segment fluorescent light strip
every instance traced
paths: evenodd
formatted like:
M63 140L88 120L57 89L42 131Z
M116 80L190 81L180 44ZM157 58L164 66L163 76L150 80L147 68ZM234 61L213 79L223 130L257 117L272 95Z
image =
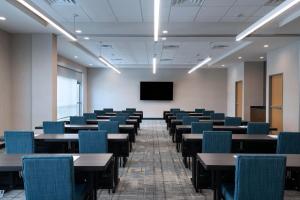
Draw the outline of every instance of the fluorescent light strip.
M106 60L104 58L100 57L99 56L99 60L105 64L105 65L109 67L115 71L120 74L121 72L118 70L111 64Z
M153 59L153 74L156 74L157 62L157 60L155 56Z
M199 68L203 66L212 60L212 58L211 57L207 57L206 59L201 62L196 66L190 70L189 71L188 73L190 74Z
M51 25L59 31L69 38L73 41L77 41L77 39L65 30L60 26L47 17L35 8L29 4L24 0L17 0L17 1L28 9L35 14Z
M237 35L236 40L236 41L240 41L261 27L283 13L290 8L294 6L298 3L300 2L300 0L287 0L285 1L275 8L273 10L263 17L246 29L244 31Z
M159 24L160 8L160 0L154 0L154 41L156 42L158 41L159 29Z

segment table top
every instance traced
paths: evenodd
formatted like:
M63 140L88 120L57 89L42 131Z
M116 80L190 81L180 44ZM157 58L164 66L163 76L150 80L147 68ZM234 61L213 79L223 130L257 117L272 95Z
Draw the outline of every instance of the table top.
M86 122L96 122L94 123L98 122L102 122L111 121L108 119L88 119L90 120L86 120ZM138 122L138 120L136 119L127 119L126 122Z
M77 125L65 124L65 128L78 129L82 128L85 129L83 128L90 129L98 129L98 125L97 124L93 124ZM128 124L121 124L120 123L119 128L134 128L134 125Z
M35 140L48 140L65 141L77 141L79 138L78 134L73 133L69 134L65 134L67 133L63 134L35 134ZM108 140L128 140L128 134L124 134L112 133L113 134L108 134Z
M245 140L252 141L250 140L257 141L277 141L278 136L276 135L271 135L253 134L232 134L232 140ZM203 138L203 134L198 134L195 133L191 134L183 134L182 136L183 140L187 141L196 140L202 140Z
M72 155L75 159L74 164L75 169L77 169L85 171L103 171L107 168L109 164L113 159L113 154L108 153L106 154L26 154L28 155L44 156L67 155ZM25 154L0 154L0 171L21 171L22 169L22 158Z
M246 130L247 128L247 126L230 126L218 125L214 125L213 128L215 130L221 129L224 130ZM176 129L191 129L191 125L176 125ZM270 131L275 131L278 129L274 128L272 128L271 126Z
M247 155L268 156L277 155L275 154L235 154L229 153L225 154L213 153L197 153L197 158L205 169L210 170L229 170L234 168L235 166L235 157L238 155ZM290 169L293 168L299 169L300 167L300 155L294 154L288 154L284 155L287 159L286 167Z

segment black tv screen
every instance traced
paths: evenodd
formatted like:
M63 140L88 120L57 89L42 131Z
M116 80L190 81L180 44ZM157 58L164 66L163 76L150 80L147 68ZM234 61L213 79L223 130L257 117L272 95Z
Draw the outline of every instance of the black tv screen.
M140 82L140 100L163 100L168 101L173 100L173 82Z

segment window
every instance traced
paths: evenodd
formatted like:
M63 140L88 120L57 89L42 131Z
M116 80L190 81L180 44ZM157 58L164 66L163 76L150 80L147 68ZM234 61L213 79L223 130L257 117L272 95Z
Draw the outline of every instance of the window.
M76 77L81 77L82 74L78 72L65 68L61 67L60 66L58 70L57 85L57 119L60 120L66 118L70 116L78 116L82 114L81 95L81 82L77 80L79 79ZM80 76L77 75L80 74Z

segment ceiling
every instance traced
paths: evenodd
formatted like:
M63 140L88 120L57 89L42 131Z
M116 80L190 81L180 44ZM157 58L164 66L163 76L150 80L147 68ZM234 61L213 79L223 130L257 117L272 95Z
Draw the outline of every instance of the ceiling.
M210 67L219 67L224 64L228 65L239 61L236 57L240 50L236 51L245 42L235 42L235 35L269 12L282 1L278 0L203 0L198 4L194 4L187 0L182 4L174 4L174 0L161 0L160 22L161 20L160 31L168 29L168 34L160 34L161 38L166 37L166 41L153 42L153 0L75 0L76 3L69 3L65 0L32 0L30 1L73 33L77 29L83 30L81 34L76 34L81 44L96 55L101 55L119 68L151 68L153 55L157 55L159 68L190 68L209 55L216 61L229 52L233 53ZM279 28L278 23L293 13L299 10L299 5L259 30L255 34L272 34L272 37L256 37L248 38L244 41L252 41L243 49L248 49L243 58L252 61L256 61L269 50L300 38L279 35L275 34L300 34L299 18ZM0 16L6 16L8 20L0 23L0 29L15 33L24 33L57 32L49 27L45 27L12 5L3 0L0 4ZM88 67L104 67L98 60L82 51L72 44L64 37L60 35L58 45L58 53ZM273 44L269 49L262 48L258 52L257 48L264 43ZM74 25L74 15L78 15L75 19L75 28ZM83 38L89 37L90 41Z

